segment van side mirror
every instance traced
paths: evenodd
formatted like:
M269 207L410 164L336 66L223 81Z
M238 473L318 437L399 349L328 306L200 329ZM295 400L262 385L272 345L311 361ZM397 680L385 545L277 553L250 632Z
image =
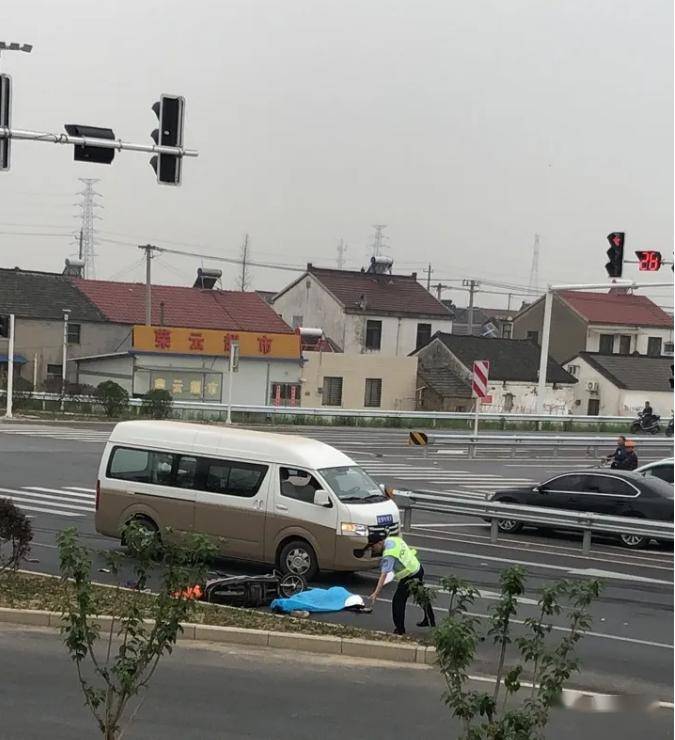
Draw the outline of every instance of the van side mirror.
M532 490L535 493L539 493L541 492L541 488L538 486L534 486Z
M313 503L318 506L327 507L332 507L332 503L329 495L327 491L320 489L314 492L314 496Z

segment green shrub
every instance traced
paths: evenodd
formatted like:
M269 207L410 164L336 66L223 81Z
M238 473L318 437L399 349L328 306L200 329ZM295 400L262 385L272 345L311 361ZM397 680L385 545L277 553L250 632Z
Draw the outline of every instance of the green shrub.
M170 413L172 405L172 397L168 390L162 389L153 389L146 394L143 398L142 405L142 412L150 416L154 419L166 419Z
M103 407L107 416L112 417L119 415L120 412L128 406L129 398L127 391L118 384L113 381L108 380L103 382L98 385L96 395L100 403Z

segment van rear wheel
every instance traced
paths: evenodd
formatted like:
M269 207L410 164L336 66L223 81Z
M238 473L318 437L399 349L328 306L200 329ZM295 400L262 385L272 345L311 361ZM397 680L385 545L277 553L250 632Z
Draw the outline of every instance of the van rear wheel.
M148 517L142 516L135 516L128 521L125 526L135 525L138 529L138 534L142 540L137 543L129 542L123 530L121 540L121 545L125 547L133 557L139 554L139 548L135 545L140 545L144 547L148 547L154 542L157 546L158 551L161 543L158 527L154 521Z
M315 553L312 547L304 540L297 539L289 542L282 548L279 557L279 568L285 574L290 574L303 577L306 581L314 578L318 571L318 561Z

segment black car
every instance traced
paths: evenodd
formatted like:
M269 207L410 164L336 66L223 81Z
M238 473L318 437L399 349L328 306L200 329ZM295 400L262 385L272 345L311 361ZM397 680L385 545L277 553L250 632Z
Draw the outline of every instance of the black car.
M595 513L669 521L673 521L673 486L654 476L645 476L631 471L605 470L594 469L561 473L533 487L528 486L498 491L490 497L491 501ZM501 532L514 533L523 529L523 523L516 520L506 519L497 522ZM647 544L647 538L634 535L620 535L621 542L628 547L638 548Z

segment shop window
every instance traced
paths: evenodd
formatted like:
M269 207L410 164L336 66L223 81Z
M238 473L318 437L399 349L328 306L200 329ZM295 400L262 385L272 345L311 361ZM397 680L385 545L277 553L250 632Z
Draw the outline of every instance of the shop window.
M381 347L382 321L378 320L367 320L366 327L365 348L371 350L379 350Z
M301 388L300 384L292 383L272 383L270 390L270 404L277 406L300 406Z
M181 372L169 370L164 371L156 370L151 372L150 385L152 389L168 390L174 400L221 401L221 387L222 377L220 373L201 373Z
M322 405L327 406L342 406L342 393L343 377L324 377L323 381L322 398Z
M365 392L364 407L380 407L381 405L382 379L378 378L366 378L365 383Z

